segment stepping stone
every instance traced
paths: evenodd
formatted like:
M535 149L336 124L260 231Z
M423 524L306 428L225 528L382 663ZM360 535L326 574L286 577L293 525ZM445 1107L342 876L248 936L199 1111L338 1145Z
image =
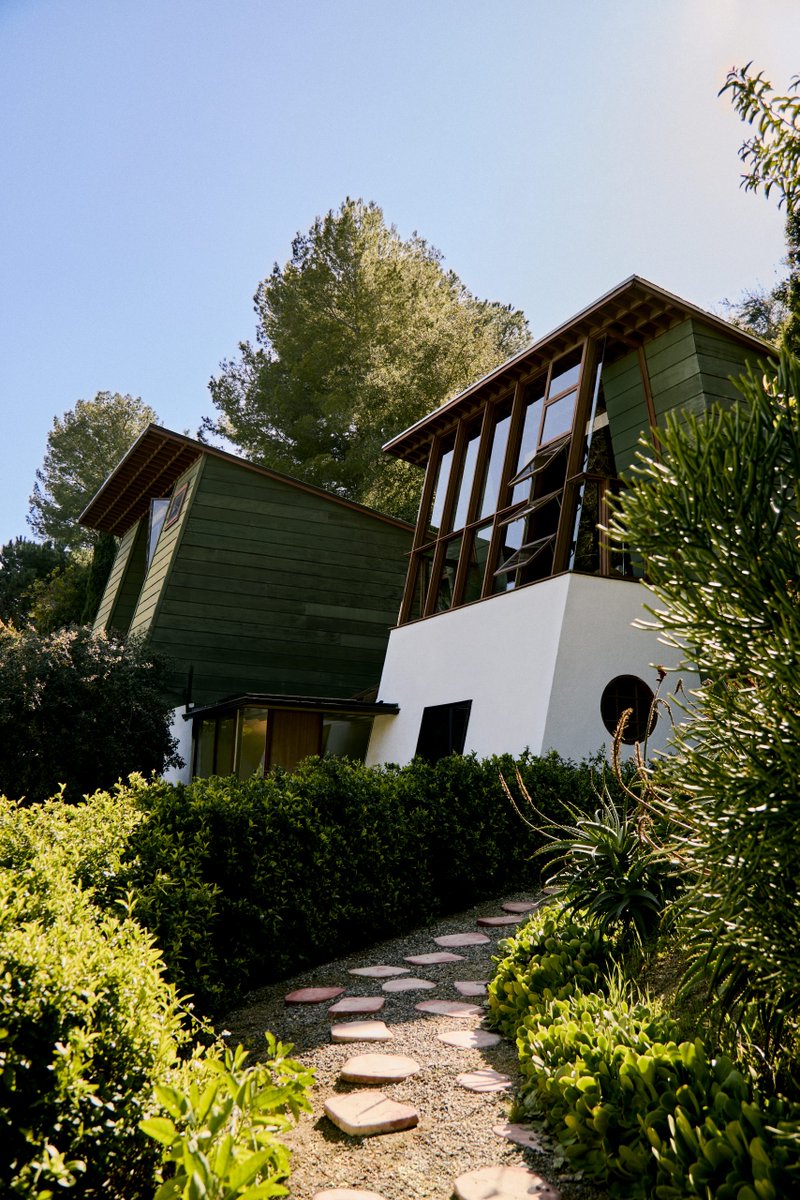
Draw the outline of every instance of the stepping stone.
M534 902L508 901L501 904L501 908L506 912L511 913L525 914L537 910L541 905L542 901Z
M315 1193L311 1200L385 1200L380 1194L370 1191L346 1188L336 1188L332 1189L328 1189Z
M346 989L342 987L306 987L291 992L285 996L285 1003L292 1004L318 1003L334 999L342 995Z
M520 924L520 917L517 915L501 915L495 916L481 917L477 918L477 924L484 927L502 927Z
M385 997L379 996L374 997L360 996L345 996L328 1009L328 1014L363 1014L376 1012L383 1008L385 1001Z
M435 988L438 985L434 982L413 977L389 980L382 985L383 990L387 992L400 992L410 990L422 990Z
M410 974L410 968L398 967L382 964L378 965L351 969L347 972L352 975L373 978L386 978L399 975Z
M446 1044L462 1049L483 1049L497 1045L502 1040L500 1035L480 1029L471 1030L455 1030L437 1035L437 1039Z
M334 1043L363 1041L370 1042L390 1040L394 1037L384 1021L354 1021L331 1026L331 1038Z
M487 982L483 981L457 981L453 984L456 990L461 996L486 996Z
M494 1092L504 1090L512 1086L512 1080L508 1076L491 1069L486 1068L458 1075L455 1080L463 1087L474 1092Z
M514 1166L490 1166L467 1172L456 1179L454 1186L454 1195L460 1200L523 1200L523 1198L535 1198L535 1200L561 1200L561 1193L550 1184L545 1179L524 1167Z
M371 1053L355 1056L347 1060L340 1071L341 1078L347 1082L364 1083L390 1083L405 1079L420 1070L420 1064L410 1057L401 1055Z
M460 1001L440 1000L431 1000L421 1002L415 1005L416 1010L427 1013L455 1017L467 1017L483 1015L483 1009L478 1006L465 1003Z
M433 965L463 961L465 956L446 952L434 952L405 957L404 961L417 965Z
M433 939L437 944L443 947L459 947L483 944L488 943L490 940L486 935L478 932L466 932L463 933L439 936Z
M381 1092L361 1091L342 1095L334 1095L324 1102L324 1112L337 1127L351 1136L370 1136L397 1132L415 1127L420 1119L417 1108L391 1100Z
M501 1137L534 1151L544 1152L545 1148L539 1136L533 1129L521 1124L505 1122L492 1127L492 1132Z

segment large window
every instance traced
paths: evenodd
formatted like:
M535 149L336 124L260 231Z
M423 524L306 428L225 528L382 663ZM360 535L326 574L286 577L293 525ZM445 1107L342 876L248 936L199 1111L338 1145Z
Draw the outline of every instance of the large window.
M348 757L363 761L366 756L373 720L371 715L302 710L274 709L258 706L246 706L233 711L195 719L194 738L193 777L234 774L243 779L262 775L276 765L292 771L304 758L312 755Z

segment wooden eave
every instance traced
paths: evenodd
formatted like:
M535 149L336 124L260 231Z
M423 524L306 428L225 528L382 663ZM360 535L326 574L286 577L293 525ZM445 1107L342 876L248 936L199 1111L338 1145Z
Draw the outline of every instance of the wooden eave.
M89 528L121 536L136 521L148 513L151 499L168 496L178 478L199 458L205 456L219 458L260 475L362 513L410 533L414 528L404 521L391 517L294 478L253 463L238 456L203 443L151 423L140 435L80 515L79 522Z
M433 439L482 411L488 403L510 392L518 382L544 369L551 360L579 346L587 339L605 339L605 360L609 361L641 346L690 318L696 319L754 350L773 357L776 352L772 345L634 274L587 308L386 443L383 450L413 464L425 465Z
M205 717L216 716L233 712L244 707L258 707L291 711L331 712L346 715L398 715L401 708L394 702L367 702L356 698L350 699L323 697L293 696L258 693L245 693L227 697L216 702L188 709L183 715L186 721L200 716Z

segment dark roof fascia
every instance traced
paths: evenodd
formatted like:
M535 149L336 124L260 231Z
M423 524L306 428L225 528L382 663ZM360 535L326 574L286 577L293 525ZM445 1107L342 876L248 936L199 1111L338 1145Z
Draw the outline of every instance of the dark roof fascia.
M546 356L547 348L573 332L576 340L581 337L602 314L629 294L632 299L635 295L648 296L674 308L676 315L682 314L683 319L693 317L753 349L772 358L778 353L774 345L685 300L638 275L634 274L582 310L506 361L447 402L423 417L383 445L381 450L412 462L424 461L415 447L426 426L431 426L429 441L441 429L445 428L454 414L479 392L501 381L504 375L523 371L527 363Z
M227 697L208 705L196 706L183 714L185 721L200 716L209 716L235 711L243 707L264 707L273 709L330 712L337 712L354 715L397 715L401 711L397 704L382 702L369 702L326 697L293 696L253 693L247 693Z
M206 444L155 424L150 424L145 428L120 461L114 468L80 515L79 522L88 527L119 534L126 530L114 528L103 528L104 513L109 507L103 502L114 493L114 485L127 468L134 464L138 456L142 457L144 465L148 442L173 446L176 450L195 451L194 455L188 462L185 455L181 460L182 465L171 480L171 484L198 458L204 456L217 458L246 469L259 475L363 514L410 533L415 529L413 525L293 477L252 462L230 452ZM125 485L119 487L119 495L125 494Z

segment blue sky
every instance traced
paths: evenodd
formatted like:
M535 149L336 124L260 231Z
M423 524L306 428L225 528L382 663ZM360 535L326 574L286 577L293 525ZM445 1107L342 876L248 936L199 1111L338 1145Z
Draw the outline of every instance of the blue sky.
M800 3L783 0L426 0L0 0L0 218L3 312L0 322L0 542L27 533L27 502L53 419L102 389L142 395L169 427L193 433L211 408L207 380L255 329L251 296L274 262L286 262L294 234L349 195L377 201L404 237L416 230L434 244L475 295L521 307L539 336L635 271L707 308L776 277L783 251L783 221L775 203L740 191L737 151L745 130L719 91L728 68L752 60L782 89L800 69Z

